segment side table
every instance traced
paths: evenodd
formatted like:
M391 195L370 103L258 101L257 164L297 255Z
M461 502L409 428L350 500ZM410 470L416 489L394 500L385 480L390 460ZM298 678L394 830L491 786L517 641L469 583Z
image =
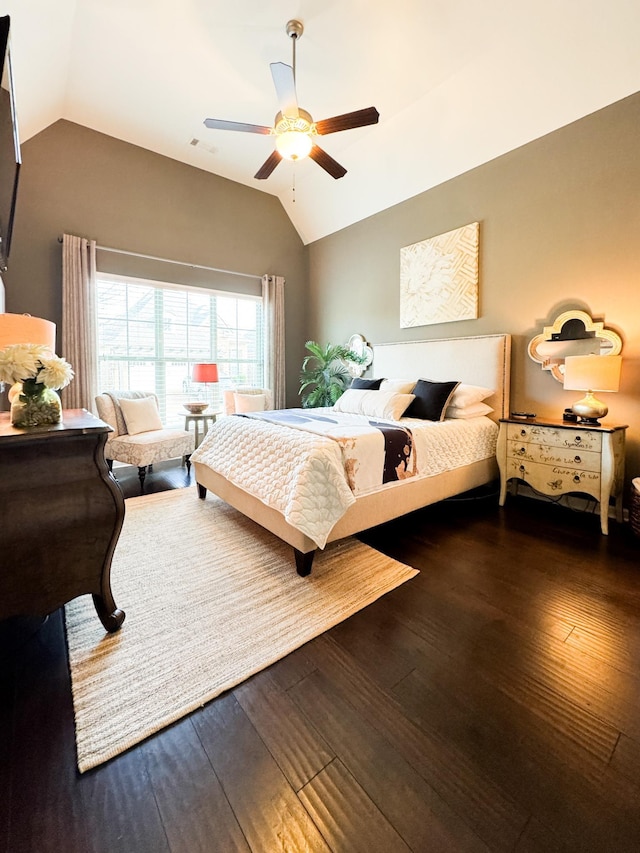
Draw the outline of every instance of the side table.
M185 430L189 431L189 424L194 423L195 445L196 449L203 439L211 425L216 421L217 417L222 412L207 412L197 414L185 413Z
M63 410L63 423L25 429L12 427L8 412L0 413L0 505L2 509L0 528L0 553L2 557L0 576L0 620L14 616L45 616L79 595L92 594L97 613L106 630L112 632L121 626L126 614L115 605L110 582L111 561L125 516L124 498L105 461L104 448L111 427L84 409Z

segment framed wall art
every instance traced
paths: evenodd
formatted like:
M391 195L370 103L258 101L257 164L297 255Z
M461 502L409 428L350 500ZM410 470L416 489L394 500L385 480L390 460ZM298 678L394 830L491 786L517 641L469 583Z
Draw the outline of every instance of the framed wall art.
M400 327L404 328L478 318L478 278L479 222L474 222L443 234L403 247L400 251Z

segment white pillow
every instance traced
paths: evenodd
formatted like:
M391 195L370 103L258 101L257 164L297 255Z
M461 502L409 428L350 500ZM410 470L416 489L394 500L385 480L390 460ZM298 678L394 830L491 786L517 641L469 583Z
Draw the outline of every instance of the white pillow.
M409 394L412 392L417 380L395 379L383 379L379 390L403 394Z
M235 392L234 394L235 408L235 413L247 413L251 412L264 411L266 406L266 398L265 394L246 394Z
M333 409L342 413L361 414L370 417L398 420L414 399L414 395L394 393L390 391L347 389L334 405Z
M486 387L460 383L456 389L450 402L450 406L461 408L478 403L495 393L495 389L485 388Z
M446 409L445 418L453 418L462 419L476 417L489 414L494 411L491 407L484 403L480 402L468 406L462 407L450 406Z
M119 402L128 432L131 435L149 431L163 429L163 425L159 413L155 397L147 397L135 399L120 398Z

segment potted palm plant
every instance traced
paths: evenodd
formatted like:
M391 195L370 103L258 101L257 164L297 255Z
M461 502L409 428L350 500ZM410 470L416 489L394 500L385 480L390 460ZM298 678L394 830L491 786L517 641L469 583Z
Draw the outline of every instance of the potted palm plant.
M349 363L363 365L367 360L353 351L346 345L327 344L323 347L315 341L308 341L304 347L310 352L303 360L300 377L300 393L303 407L307 408L333 405L348 386L352 378L348 368Z

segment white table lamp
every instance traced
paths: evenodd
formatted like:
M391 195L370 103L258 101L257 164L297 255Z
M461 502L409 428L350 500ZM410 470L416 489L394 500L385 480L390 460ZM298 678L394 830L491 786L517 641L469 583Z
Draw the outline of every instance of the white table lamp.
M609 408L594 396L594 392L618 392L622 357L613 355L609 356L586 355L567 357L564 362L564 390L577 390L586 392L584 397L572 405L572 411L580 417L581 422L589 424L598 425L599 419L605 417Z

